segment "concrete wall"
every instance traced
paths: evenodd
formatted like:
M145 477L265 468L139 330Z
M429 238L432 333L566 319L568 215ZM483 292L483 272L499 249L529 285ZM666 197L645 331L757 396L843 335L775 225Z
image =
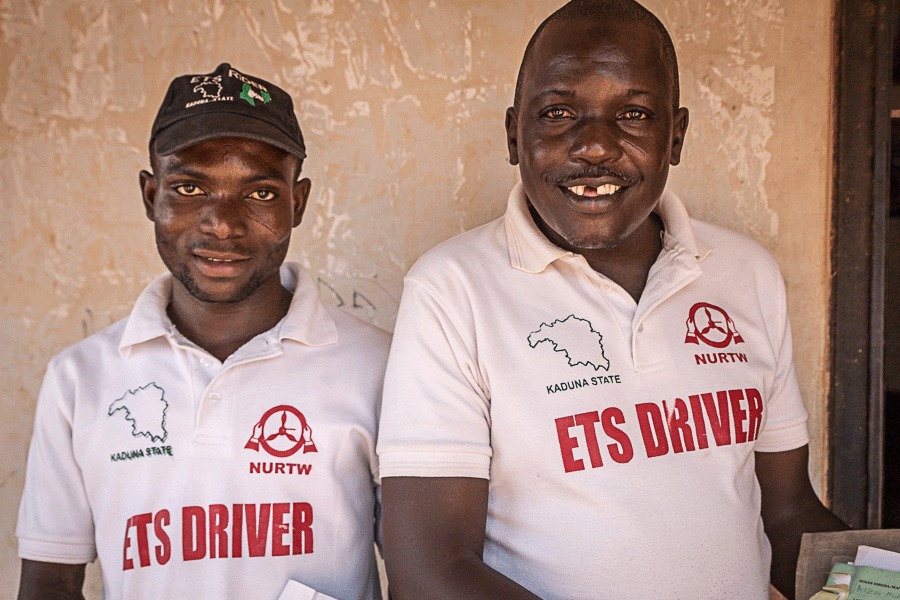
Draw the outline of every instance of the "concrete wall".
M323 298L385 328L392 328L405 270L431 245L501 214L516 173L506 160L502 113L512 100L514 78L525 43L538 22L559 5L558 0L321 0L118 0L0 0L0 260L4 281L0 295L1 442L6 456L0 474L0 598L12 598L18 579L14 529L35 398L47 359L59 350L123 317L145 283L162 270L140 202L137 171L147 167L146 146L150 124L170 78L181 73L211 71L221 60L278 83L293 95L310 154L305 171L313 182L312 202L289 253L318 276ZM811 415L814 481L821 490L824 464L828 279L831 3L800 0L646 0L671 30L681 60L682 100L692 114L683 165L673 170L671 183L695 215L751 235L771 250L784 268L793 322L798 371ZM95 573L89 584L96 599L99 588Z

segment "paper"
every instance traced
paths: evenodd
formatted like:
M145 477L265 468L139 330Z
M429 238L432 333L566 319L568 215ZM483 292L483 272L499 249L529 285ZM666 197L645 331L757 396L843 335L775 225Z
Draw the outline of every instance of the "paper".
M854 561L854 565L859 566L866 566L895 571L900 571L900 553L865 545L860 545L858 549L856 557Z
M856 566L851 583L848 600L893 599L900 600L900 572L865 566Z
M277 600L337 600L337 599L319 592L297 581L290 580L287 584Z

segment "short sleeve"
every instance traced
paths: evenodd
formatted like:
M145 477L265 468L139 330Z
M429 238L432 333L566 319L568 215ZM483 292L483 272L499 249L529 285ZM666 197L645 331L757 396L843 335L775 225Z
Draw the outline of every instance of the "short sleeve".
M19 509L16 534L19 541L19 556L24 559L69 564L81 564L93 561L97 556L94 541L94 523L84 487L81 471L76 459L73 446L72 424L73 412L71 399L66 398L58 377L58 360L54 358L47 370L37 404L34 428L28 457L24 490Z
M793 358L792 345L792 333L787 308L786 297L783 280L776 267L776 280L774 292L768 299L761 298L761 302L767 302L774 307L767 319L769 334L776 357L776 370L769 401L766 420L757 440L755 450L765 452L776 452L790 450L803 446L809 442L807 423L808 415L803 403Z
M407 276L399 310L386 374L378 446L381 476L456 477L489 478L491 453L490 441L490 397L485 380L480 373L470 311L461 292L457 298L440 298L426 282Z

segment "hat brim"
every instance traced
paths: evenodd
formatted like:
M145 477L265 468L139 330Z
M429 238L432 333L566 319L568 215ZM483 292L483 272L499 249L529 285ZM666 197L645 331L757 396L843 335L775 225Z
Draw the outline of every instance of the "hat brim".
M158 155L165 156L207 140L223 138L242 138L254 140L269 144L301 159L306 157L305 149L280 129L266 122L240 113L216 112L217 113L198 114L179 120L158 132L152 142Z

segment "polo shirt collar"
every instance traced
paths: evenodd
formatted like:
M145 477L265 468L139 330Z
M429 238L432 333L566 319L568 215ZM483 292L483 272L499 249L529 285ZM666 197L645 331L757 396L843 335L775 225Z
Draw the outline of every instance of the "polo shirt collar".
M504 220L511 266L519 270L530 273L540 273L555 260L574 254L557 246L547 239L534 222L528 207L523 185L520 181L513 188L509 196ZM659 214L664 224L663 245L668 249L681 245L699 261L703 261L712 248L698 241L694 235L689 216L681 200L672 192L667 189L662 195L655 211Z
M280 270L281 284L294 294L287 314L273 329L279 340L290 339L309 346L321 346L337 343L338 339L336 325L318 296L317 287L310 274L297 263L285 263ZM171 298L173 276L166 272L149 284L139 296L128 318L119 347L120 355L126 355L132 347L159 337L171 337L178 335L165 310Z

